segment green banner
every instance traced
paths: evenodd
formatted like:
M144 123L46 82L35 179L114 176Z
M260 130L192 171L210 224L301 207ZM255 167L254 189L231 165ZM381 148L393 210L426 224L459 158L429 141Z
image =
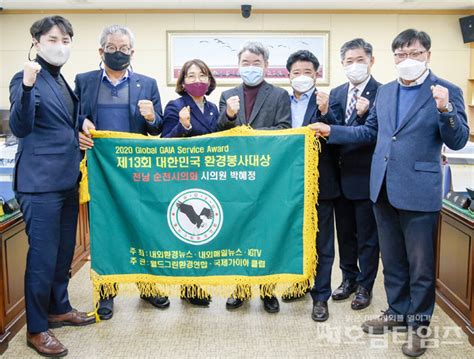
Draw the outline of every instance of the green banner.
M252 284L301 282L314 276L316 261L315 247L318 144L312 132L306 128L281 131L256 131L244 127L211 135L180 139L168 139L114 132L94 131L94 148L87 151L88 185L90 201L91 265L94 279L100 283L125 282L142 282L172 284L198 284L225 285L237 283Z

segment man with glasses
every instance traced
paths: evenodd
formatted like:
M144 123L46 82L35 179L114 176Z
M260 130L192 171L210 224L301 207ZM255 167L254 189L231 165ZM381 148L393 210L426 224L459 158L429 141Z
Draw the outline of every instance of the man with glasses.
M435 303L435 239L438 217L442 202L440 151L443 143L453 150L461 149L468 142L469 132L462 93L458 87L434 75L428 68L430 57L431 39L426 32L409 29L399 34L392 43L398 79L380 87L375 101L365 125L356 127L332 126L320 123L311 126L320 135L329 137L329 142L339 144L377 142L372 161L370 181L370 193L377 225L384 272L384 282L389 308L378 318L366 321L361 328L369 334L381 334L393 330L409 330L407 341L402 347L403 354L414 357L424 354L430 341L425 339L430 335L429 327Z
M80 149L85 150L92 148L93 142L89 130L105 130L156 135L160 134L162 123L162 109L160 97L156 81L149 77L133 72L130 65L131 59L134 53L134 36L128 28L118 25L105 27L100 38L99 54L103 63L103 68L89 72L77 75L75 80L76 86L75 92L80 101L79 127L82 131L79 135ZM113 297L106 296L102 290L98 312L101 319L106 320L113 317ZM170 303L166 296L155 296L147 297L141 294L141 298L158 308L167 308ZM112 237L109 243L113 243Z

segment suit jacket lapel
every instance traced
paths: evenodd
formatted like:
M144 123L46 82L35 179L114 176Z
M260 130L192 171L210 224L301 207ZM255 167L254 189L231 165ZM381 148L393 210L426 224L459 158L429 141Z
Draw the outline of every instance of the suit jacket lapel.
M267 96L269 95L270 91L270 86L268 83L264 83L258 92L254 106L249 120L249 125L251 125L255 119L261 108Z
M374 99L376 94L377 89L377 87L378 89L376 80L372 77L368 83L366 87L363 91L362 96L366 98L370 101Z
M436 78L430 74L425 80L422 84L415 102L409 110L407 115L404 119L400 119L399 127L395 130L397 134L411 119L413 119L422 106L430 99L432 98L431 86L435 83Z
M239 98L240 104L240 109L237 115L237 120L241 125L246 124L247 124L247 122L245 118L245 106L243 89L243 85L242 84L236 88L236 94Z
M315 117L316 109L316 88L315 90L310 97L306 111L304 116L304 120L302 126L306 126L310 124Z
M395 131L397 111L398 86L398 81L395 81L387 85L386 95L384 99L379 99L381 100L377 102L383 101L383 103L378 103L378 106L382 106L386 109L387 116L387 120L390 125L392 132ZM381 119L378 120L381 121Z
M62 96L63 95L59 93L58 85L59 86L56 81L52 76L47 70L44 70L39 73L40 74L51 89L52 91L58 99L61 105L62 110L64 115L64 118L69 119L70 115L66 105Z
M91 97L91 113L93 121L97 121L97 107L99 91L101 84L102 80L103 70L98 70L95 77L92 82L91 85L91 92L92 90Z
M134 120L137 114L139 97L142 89L142 86L139 78L132 73L130 73L129 84L129 96L130 110L131 118L134 122Z
M74 106L74 108L72 122L73 127L75 127L77 122L79 109L79 99L66 81L63 76L63 80L71 96Z

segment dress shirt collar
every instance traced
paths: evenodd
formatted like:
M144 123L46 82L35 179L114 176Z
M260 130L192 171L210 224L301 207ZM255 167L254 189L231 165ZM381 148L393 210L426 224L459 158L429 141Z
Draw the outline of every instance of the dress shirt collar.
M354 88L357 88L358 90L358 94L362 94L363 91L367 85L370 80L372 76L370 75L369 75L366 80L359 84L355 85L350 82L349 81L349 85L348 94L351 94L353 92Z
M290 97L292 102L297 102L308 99L313 95L311 94L315 91L315 87L312 87L311 89L306 92L302 94L301 93L300 99L297 99L294 93L294 91L292 95L290 95Z
M107 74L105 70L106 69L102 69L102 80L105 79L111 83L111 84L116 85L117 85L127 80L130 76L130 71L131 70L127 69L123 77L120 79L114 84Z
M428 68L424 73L424 74L414 81L409 84L408 85L403 83L401 79L399 77L398 80L399 84L404 87L408 87L417 86L423 84L426 79L429 75L430 74L430 70Z

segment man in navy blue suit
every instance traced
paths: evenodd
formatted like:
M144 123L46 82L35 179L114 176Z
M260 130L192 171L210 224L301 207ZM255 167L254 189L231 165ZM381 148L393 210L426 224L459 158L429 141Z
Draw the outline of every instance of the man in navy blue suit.
M377 142L372 161L370 183L370 194L374 209L384 270L384 283L389 307L381 317L365 322L362 327L366 333L381 334L396 328L409 329L407 340L401 348L405 355L415 357L424 354L428 342L423 339L430 333L428 328L434 308L435 300L435 235L439 213L442 205L442 180L440 154L443 143L453 150L461 149L468 142L469 132L462 93L458 87L434 75L428 68L430 58L431 39L426 32L409 29L398 34L391 44L399 79L379 87L376 100L365 125L356 127L339 126L320 123L311 125L318 135L329 136L329 142L343 144Z
M377 229L369 194L369 181L371 160L375 144L347 144L339 146L338 151L341 190L343 194L335 201L335 212L340 264L343 279L341 285L331 294L334 301L348 299L352 292L356 292L351 304L352 310L361 310L370 305L373 287L378 269L379 257L379 250ZM335 88L331 91L329 100L330 110L326 117L329 123L347 126L359 126L364 124L369 114L369 109L373 104L379 84L371 75L371 69L374 62L372 45L362 39L356 38L343 44L340 51L341 60L348 82Z
M326 144L325 141L321 141L321 150L318 167L319 173L319 193L317 209L318 221L318 233L316 239L316 244L318 256L317 273L313 287L310 291L313 301L312 319L318 322L326 321L329 317L327 302L331 295L331 276L334 259L334 200L340 196L340 188L338 180L335 146ZM307 50L301 50L289 55L286 67L288 71L293 93L291 97L292 123L292 128L304 126L320 121L328 114L329 106L329 96L325 93L318 91L315 86L319 62L315 55ZM293 287L282 295L282 301L289 302L301 297L305 294L294 295Z
M80 102L79 126L82 131L79 135L81 150L90 149L93 145L93 141L90 135L90 130L105 130L157 135L161 132L163 119L161 101L156 81L149 77L133 72L130 66L131 59L134 53L134 35L128 28L118 25L113 25L105 28L101 34L99 54L103 63L103 68L77 75L75 80L76 86L75 90ZM101 296L99 304L98 313L101 319L106 320L111 319L113 315L113 297ZM170 303L167 297L159 295L151 296L139 296L154 306L161 309L168 307Z
M95 318L72 308L68 296L69 272L74 253L79 205L78 188L80 153L78 139L78 100L60 72L62 66L67 62L70 53L73 30L69 21L58 15L37 20L31 27L32 45L37 53L36 61L25 62L24 70L15 75L10 84L10 127L14 135L20 139L15 161L14 190L19 201L25 222L29 245L25 276L25 299L27 323L27 344L42 356L57 357L66 355L68 351L49 329L65 326L81 326L95 323Z

